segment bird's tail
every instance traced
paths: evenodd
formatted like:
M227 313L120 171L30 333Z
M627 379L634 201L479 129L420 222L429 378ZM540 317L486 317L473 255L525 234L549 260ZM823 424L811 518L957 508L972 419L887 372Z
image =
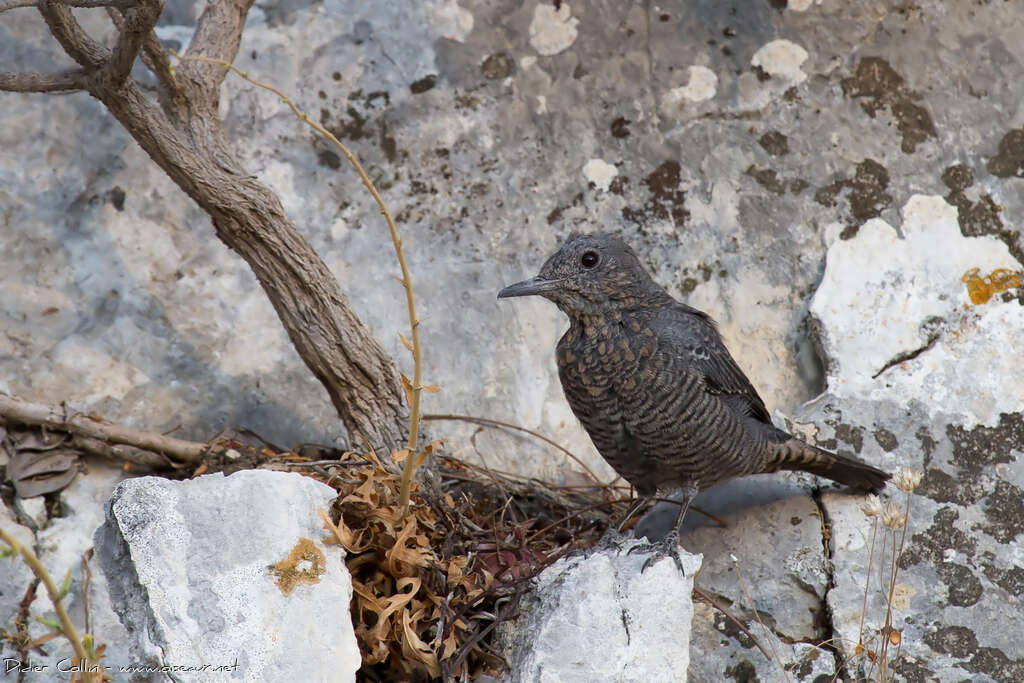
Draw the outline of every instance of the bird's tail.
M771 462L771 471L784 470L804 471L827 478L850 487L873 492L877 492L883 488L891 475L857 459L828 452L791 437L786 441L778 444Z

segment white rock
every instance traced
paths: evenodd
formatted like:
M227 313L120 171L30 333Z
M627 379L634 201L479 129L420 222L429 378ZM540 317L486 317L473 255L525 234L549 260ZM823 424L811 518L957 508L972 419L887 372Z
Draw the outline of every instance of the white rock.
M829 249L824 277L812 300L811 313L821 322L823 343L830 359L828 385L834 395L868 398L885 396L892 400L918 400L928 404L932 413L941 410L961 415L965 425L994 424L1000 413L1024 409L1024 386L1017 382L1014 355L1005 353L1024 332L1024 309L1016 305L1001 305L997 298L984 305L972 306L962 277L973 267L986 274L998 268L1021 269L1005 244L993 236L963 237L958 226L956 209L937 196L913 195L904 208L903 236L881 219L869 220L852 239L835 241ZM893 363L921 349L926 349L915 357ZM978 378L985 378L985 386L978 386Z
M97 554L108 580L112 598L130 632L135 635L133 664L227 667L219 680L269 681L284 680L352 680L361 662L349 614L352 585L340 548L319 543L325 532L316 511L329 505L335 494L334 490L302 475L254 470L177 482L151 477L128 480L115 490L106 523L97 534ZM322 569L310 583L299 584L287 596L269 568L288 557L307 538L310 554L321 557ZM209 672L177 671L174 681L209 680Z
M510 666L510 681L590 682L595 681L686 681L689 658L690 624L693 616L692 593L693 577L700 566L701 556L682 553L685 575L680 573L671 558L662 558L641 573L647 553L626 554L634 542L626 544L621 552L611 550L587 556L577 555L562 559L543 572L517 626Z

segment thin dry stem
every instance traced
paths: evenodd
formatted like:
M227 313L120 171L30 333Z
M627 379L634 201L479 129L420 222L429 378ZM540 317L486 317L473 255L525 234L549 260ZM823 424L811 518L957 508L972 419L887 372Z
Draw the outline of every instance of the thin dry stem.
M524 432L550 445L559 450L579 465L598 486L607 487L609 484L601 484L596 474L579 458L563 446L549 438L533 430L511 423L493 419L474 416L455 414L423 414L422 419L426 421L435 421L444 420L463 421L504 428Z
M738 580L742 591L745 597L750 604L756 619L760 625L765 634L773 656L788 683L792 683L792 681L775 647L771 632L767 628L761 619L755 603L751 598L742 575L739 562L733 557L734 564L736 568Z
M218 65L234 73L251 84L275 94L288 106L296 117L327 139L345 156L377 203L380 211L386 221L402 274L402 284L406 294L408 313L411 329L411 338L414 368L410 401L410 421L407 447L408 453L403 467L400 492L400 504L403 518L408 511L409 493L418 455L419 405L422 388L422 354L419 336L419 320L416 313L412 281L405 258L397 228L380 194L356 157L328 130L305 114L290 97L274 86L255 79L229 62L200 55L181 55L172 50L173 55L183 61L199 61Z
M867 570L862 609L858 633L858 645L863 645L863 629L867 605L872 565L878 526L878 518L875 516L869 555L869 560Z
M898 570L898 562L903 552L907 530L909 523L909 516L911 493L907 490L903 525L898 546L896 542L896 534L893 530L893 545L890 578L887 599L887 606L880 657L880 670L881 680L885 681L888 667L887 654L890 643L890 634L892 630L892 604Z
M86 670L83 674L83 679L90 683L101 683L102 677L100 671L90 671L92 663L89 659L87 651L80 638L63 605L61 595L49 573L36 556L31 550L17 541L0 527L0 539L20 555L36 576L43 582L61 625L62 633L68 640L72 646L78 660Z

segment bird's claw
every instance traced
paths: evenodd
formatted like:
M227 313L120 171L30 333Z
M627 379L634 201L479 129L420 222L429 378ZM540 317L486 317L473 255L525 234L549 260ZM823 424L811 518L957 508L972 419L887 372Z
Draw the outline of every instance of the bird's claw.
M685 570L683 565L678 542L680 536L675 532L670 532L665 538L656 542L647 542L635 545L628 550L627 555L636 552L643 552L649 555L642 565L641 574L645 572L649 567L666 557L671 557L679 571L685 575Z
M621 553L623 536L614 527L610 527L594 545L592 548L593 552L598 553L604 552L609 550L613 550L617 553Z

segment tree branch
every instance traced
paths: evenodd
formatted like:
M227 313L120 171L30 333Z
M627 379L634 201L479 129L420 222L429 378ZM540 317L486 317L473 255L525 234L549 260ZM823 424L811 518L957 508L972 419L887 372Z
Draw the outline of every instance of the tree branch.
M41 93L80 90L86 89L87 85L86 72L80 68L59 73L48 74L40 73L0 73L0 91Z
M0 416L4 421L11 420L24 425L42 426L110 444L124 444L138 447L156 453L161 453L185 462L198 462L209 449L209 444L192 442L102 421L81 413L66 415L64 410L45 405L31 403L0 393ZM95 451L94 445L86 441L85 446L90 450Z
M82 28L73 15L68 6L56 0L39 0L38 5L39 10L54 36L68 55L84 68L89 69L98 68L110 58L110 51L90 37Z
M202 56L229 63L233 62L239 47L246 16L254 0L224 0L208 3L201 16L187 51L186 56ZM219 64L196 60L180 64L177 72L193 105L206 116L217 116L221 84L228 70Z
M123 12L116 54L89 38L61 0L39 0L39 11L66 52L86 69L87 87L177 185L211 216L218 238L246 260L273 305L298 354L327 391L353 442L362 439L385 453L401 448L407 417L402 386L394 363L359 320L330 270L284 213L279 197L243 169L224 134L218 114L219 92L226 70L223 65L191 61L179 65L173 76L168 65L162 66L155 39L149 39L163 0L139 0L140 5ZM218 0L207 4L189 49L229 63L236 56L250 0ZM160 106L127 75L140 48L150 53L160 80L179 85L180 106Z
M66 5L70 7L81 8L89 8L112 7L126 8L136 4L136 0L59 0L60 4ZM0 12L6 11L11 9L27 7L38 7L40 4L40 0L0 0Z
M140 0L139 4L123 10L118 39L110 57L98 77L117 87L129 76L134 62L142 46L153 30L163 8L163 0Z

